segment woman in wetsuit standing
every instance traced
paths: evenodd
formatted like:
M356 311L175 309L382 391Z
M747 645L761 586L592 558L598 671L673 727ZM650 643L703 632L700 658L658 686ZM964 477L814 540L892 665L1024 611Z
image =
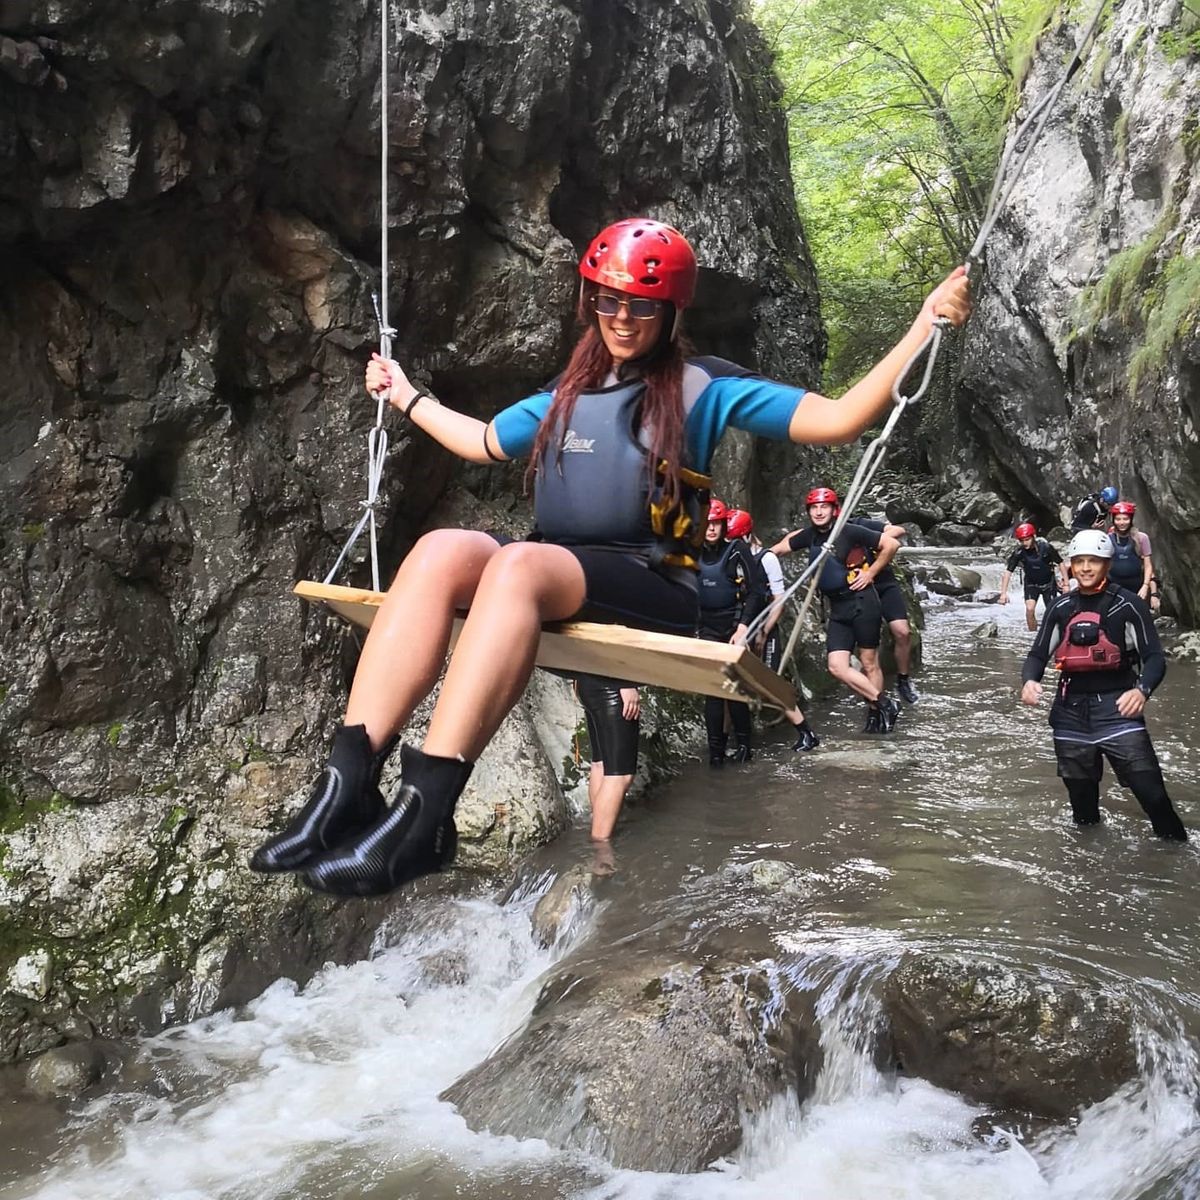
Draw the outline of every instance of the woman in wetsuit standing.
M503 545L485 533L444 528L424 535L403 561L375 618L358 664L343 725L335 732L330 759L306 804L285 830L256 850L251 866L263 872L301 870L310 886L342 895L379 894L449 864L455 853L454 807L477 759L532 674L542 623L581 616L691 634L697 620L696 553L703 527L710 462L726 427L805 444L850 443L889 407L891 383L941 314L960 325L970 312L968 285L961 268L933 291L905 338L839 401L767 380L721 359L687 357L679 335L681 315L692 299L697 273L695 254L680 232L655 220L631 219L607 227L590 243L581 260L578 314L585 330L556 384L500 412L489 424L446 408L411 383L397 363L375 357L366 370L367 390L387 389L390 403L447 449L476 464L530 455L538 540ZM455 611L470 611L449 664L424 745L402 749L402 787L391 807L384 807L377 786L384 755L443 670Z

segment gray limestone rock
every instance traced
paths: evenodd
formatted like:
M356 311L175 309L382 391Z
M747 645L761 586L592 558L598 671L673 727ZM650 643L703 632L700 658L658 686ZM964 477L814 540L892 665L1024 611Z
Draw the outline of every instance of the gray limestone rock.
M888 978L884 991L884 1005L896 1059L904 1071L965 1095L972 1101L1065 1119L1087 1105L1103 1099L1137 1074L1131 1007L1125 999L1084 983L1051 979L980 960L929 954L913 954Z
M810 1091L820 1060L813 1015L794 993L778 994L771 976L755 967L635 959L583 977L566 968L545 985L529 1025L443 1093L472 1127L501 1135L544 1138L553 1145L599 1155L617 1167L648 1171L695 1172L736 1149L742 1138L744 1113L759 1111L775 1096L791 1087L803 1098Z

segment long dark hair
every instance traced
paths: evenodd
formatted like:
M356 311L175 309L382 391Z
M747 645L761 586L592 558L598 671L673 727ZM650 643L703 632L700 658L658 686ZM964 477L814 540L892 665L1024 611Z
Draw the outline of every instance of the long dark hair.
M682 387L684 360L691 347L681 336L672 337L677 315L674 306L666 303L660 340L648 355L625 368L646 381L640 408L641 427L650 429L650 455L652 463L667 462L663 481L664 497L669 503L679 499L679 469L682 464L684 415ZM576 318L586 327L556 385L553 401L538 428L525 478L528 487L537 471L543 468L552 445L557 448L556 463L561 457L561 437L569 425L580 392L601 386L615 364L601 337L592 301L598 287L588 282L581 289Z

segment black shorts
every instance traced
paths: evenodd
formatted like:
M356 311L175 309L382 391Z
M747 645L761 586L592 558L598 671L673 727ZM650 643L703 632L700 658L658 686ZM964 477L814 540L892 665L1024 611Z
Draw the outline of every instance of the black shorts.
M876 585L881 607L882 619L887 622L903 620L908 621L908 610L903 592L898 583L890 582L882 586Z
M844 594L832 600L826 643L827 654L842 651L853 652L856 647L866 649L877 649L880 643L882 617L879 596L872 586L860 592Z
M1081 694L1077 692L1066 699L1056 698L1048 717L1053 733L1058 775L1065 780L1099 781L1103 773L1103 761L1107 758L1119 781L1128 787L1131 774L1160 773L1160 766L1142 717L1126 718L1116 710L1116 699L1122 693Z
M605 776L634 775L637 770L640 721L624 719L620 687L633 685L616 680L590 675L578 675L576 679L577 694L584 709L591 751L591 761L602 763Z
M673 579L651 568L645 559L632 552L612 547L561 546L577 558L584 573L586 593L584 605L568 619L630 625L637 628L692 636L696 632L698 618L698 585L682 581L687 572L679 570L680 579ZM503 545L517 540L491 531L490 536Z
M1024 597L1025 601L1042 599L1047 607L1054 602L1058 595L1058 590L1054 582L1040 583L1033 583L1025 582L1024 587Z

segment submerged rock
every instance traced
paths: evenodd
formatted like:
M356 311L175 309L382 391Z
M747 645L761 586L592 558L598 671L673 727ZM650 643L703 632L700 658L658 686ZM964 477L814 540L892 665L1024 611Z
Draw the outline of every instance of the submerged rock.
M698 1171L741 1144L743 1113L761 1110L775 1095L793 1087L803 1099L809 1092L820 1062L812 1015L792 992L781 996L765 969L688 962L634 960L582 978L573 971L563 971L544 987L530 1025L442 1093L472 1127L503 1135L544 1138L553 1145L599 1155L619 1168L679 1172Z
M93 1084L99 1081L108 1065L108 1060L102 1048L94 1042L77 1042L49 1050L32 1060L25 1070L25 1085L29 1091L43 1099L72 1099L77 1097Z
M1062 1119L1104 1098L1137 1074L1131 1008L1125 999L1079 983L1065 983L984 961L932 955L911 955L886 981L883 998L897 1062L904 1071L988 1105Z
M589 908L594 901L593 873L587 866L577 864L560 875L535 905L531 918L532 935L539 945L547 947L556 943L572 922L575 916Z
M993 619L984 622L975 627L971 632L971 636L976 639L982 640L993 639L997 638L999 634L999 629L997 621Z

